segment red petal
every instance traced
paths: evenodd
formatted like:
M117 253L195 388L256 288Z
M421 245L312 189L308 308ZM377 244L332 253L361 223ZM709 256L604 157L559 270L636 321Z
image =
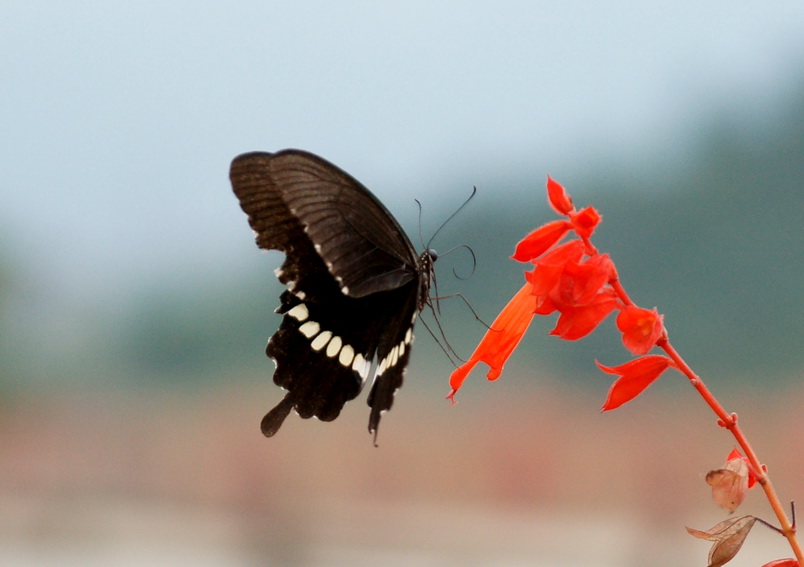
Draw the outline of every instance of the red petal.
M672 366L672 361L668 357L657 355L650 355L641 357L619 366L613 367L607 367L597 362L598 367L603 371L610 374L615 374L620 376L611 386L606 400L602 407L603 411L614 409L631 400L640 394L669 367Z
M501 374L505 363L520 341L532 320L536 299L532 292L530 283L526 283L502 310L482 339L468 361L451 373L450 381L451 391L448 397L454 401L454 396L473 367L479 362L484 362L490 366L490 370L487 375L488 380L496 380Z
M568 215L574 208L572 201L570 197L562 185L561 185L548 176L547 183L547 190L549 202L556 212L562 215Z
M566 298L576 304L585 304L592 301L604 285L608 282L613 271L611 261L608 255L594 255L582 263L572 262L566 262L564 275L572 280L571 289L571 297Z
M526 279L532 286L531 293L540 298L546 298L553 289L557 287L561 279L564 269L564 264L552 264L539 261L533 269L525 274Z
M566 340L577 340L592 332L617 306L618 302L615 294L612 290L610 293L601 293L591 302L585 305L574 307L559 307L561 314L554 329L550 333Z
M564 220L557 220L545 224L533 231L517 244L515 251L512 258L518 261L525 262L530 261L540 256L563 237L572 228L572 224L568 221Z
M739 450L735 448L729 454L727 458L727 462L738 458L743 458L743 456Z
M581 239L574 239L555 247L542 257L538 263L557 264L562 264L570 261L579 262L583 257L586 252L586 245Z
M541 296L547 295L559 285L564 270L567 263L580 261L584 254L584 242L576 239L556 247L536 262L536 266L532 272L526 275L527 279L532 283L534 295Z

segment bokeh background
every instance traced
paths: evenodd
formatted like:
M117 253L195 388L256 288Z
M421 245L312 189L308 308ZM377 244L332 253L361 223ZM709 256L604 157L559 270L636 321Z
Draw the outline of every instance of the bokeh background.
M593 363L617 364L629 359L608 322L594 337L575 345L547 337L552 321L537 321L496 384L475 371L452 408L444 399L451 363L421 326L406 380L373 448L362 397L329 425L291 417L276 438L266 441L258 430L262 414L281 398L262 348L280 320L272 312L281 291L272 274L282 255L260 253L228 184L228 163L238 152L299 147L319 154L358 177L388 205L419 246L477 186L477 197L435 237L436 249L472 246L478 266L461 249L438 260L440 293L463 293L488 322L520 286L523 267L508 259L517 239L552 217L542 190L548 173L568 187L579 205L594 204L605 216L595 241L616 260L623 280L637 302L664 312L673 343L744 423L784 500L804 500L801 218L804 211L804 6L800 1L422 2L9 2L0 6L0 190L0 565L525 566L704 565L708 545L685 534L684 525L707 529L726 516L710 502L704 474L721 463L734 445L683 379L669 373L642 397L615 412L599 413L610 381ZM484 330L460 301L443 301L441 319L451 346L467 357ZM757 527L733 565L752 565L790 554L782 539ZM761 495L752 493L741 511L772 519Z

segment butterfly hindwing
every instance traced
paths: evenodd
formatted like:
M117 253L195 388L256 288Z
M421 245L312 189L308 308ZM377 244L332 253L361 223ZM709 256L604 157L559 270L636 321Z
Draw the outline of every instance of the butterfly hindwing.
M376 376L368 401L372 409L368 428L376 434L381 412L390 409L410 354L413 323L426 298L431 258L426 254L418 260L408 238L388 211L367 189L340 169L316 156L295 149L276 153L248 153L234 159L230 174L233 188L257 235L258 247L283 251L287 257L276 275L287 287L277 311L285 316L279 329L270 340L265 352L277 363L273 381L287 391L284 399L263 419L262 428L265 435L274 435L292 408L303 418L316 417L325 421L336 419L345 403L358 395L372 368L374 358Z

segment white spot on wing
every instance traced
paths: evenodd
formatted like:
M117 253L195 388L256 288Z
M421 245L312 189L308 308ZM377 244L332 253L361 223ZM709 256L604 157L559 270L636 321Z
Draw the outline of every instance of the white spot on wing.
M332 336L332 331L322 331L319 335L315 337L311 343L311 348L316 351L320 351L322 348L328 344Z
M349 345L344 345L340 352L339 358L338 359L340 364L348 368L352 363L355 357L355 353L353 348Z
M313 321L307 321L299 327L299 331L306 337L309 339L318 334L320 330L320 326L317 322Z
M404 343L409 345L411 342L413 338L412 329L412 327L407 330L407 331L404 338Z
M342 344L342 339L338 336L333 336L327 347L326 351L326 355L331 358L335 357L341 350Z
M363 381L367 379L370 365L368 361L359 353L355 355L352 365L352 369L358 373Z
M284 272L282 268L281 267L277 267L274 271L274 273L277 278L281 278Z
M287 312L287 315L301 322L305 321L309 315L308 307L304 304L297 305Z

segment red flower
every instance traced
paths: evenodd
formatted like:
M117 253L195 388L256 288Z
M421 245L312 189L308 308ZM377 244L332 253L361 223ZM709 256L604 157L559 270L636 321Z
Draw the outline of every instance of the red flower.
M559 316L552 334L567 340L576 340L590 333L615 309L622 306L624 300L612 284L616 277L616 270L609 256L597 253L589 239L602 218L592 206L577 212L565 188L548 176L547 187L549 203L558 213L567 217L542 225L518 243L513 256L515 260L534 263L534 269L526 274L527 282L501 312L466 363L457 368L450 377L451 390L448 396L452 400L471 370L480 361L489 365L488 380L495 380L500 376L505 363L522 338L534 314L546 315L558 310ZM670 360L662 357L646 357L629 365L603 370L616 372L621 369L625 372L614 384L604 409L612 409L636 396L670 364ZM628 314L617 319L626 344L634 352L645 353L654 344L663 331L659 313L627 307ZM581 237L559 245L559 241L572 229Z
M570 213L569 217L576 233L583 238L590 238L601 219L600 214L592 207L588 207L579 211Z
M655 308L650 310L634 306L628 306L619 313L616 322L618 328L623 334L623 343L633 354L645 354L653 347L664 332L662 317Z
M491 368L486 377L490 380L496 380L501 374L506 360L517 346L527 329L532 319L535 305L535 298L531 291L531 285L526 283L503 309L493 323L469 359L452 373L450 377L451 390L447 397L454 402L454 396L473 367L479 362L485 362Z
M526 278L532 285L536 301L535 314L546 315L558 310L560 314L556 327L551 333L567 340L575 340L584 336L593 330L618 304L617 296L610 287L605 287L613 271L613 265L608 255L594 255L582 262L586 247L582 240L573 240L556 248L537 261L534 270L526 274Z
M607 367L597 362L598 367L606 373L619 375L618 379L613 383L609 391L607 399L602 407L603 411L612 410L633 399L639 395L669 367L675 367L674 363L668 357L657 355L648 355L636 359L624 364L613 367Z

